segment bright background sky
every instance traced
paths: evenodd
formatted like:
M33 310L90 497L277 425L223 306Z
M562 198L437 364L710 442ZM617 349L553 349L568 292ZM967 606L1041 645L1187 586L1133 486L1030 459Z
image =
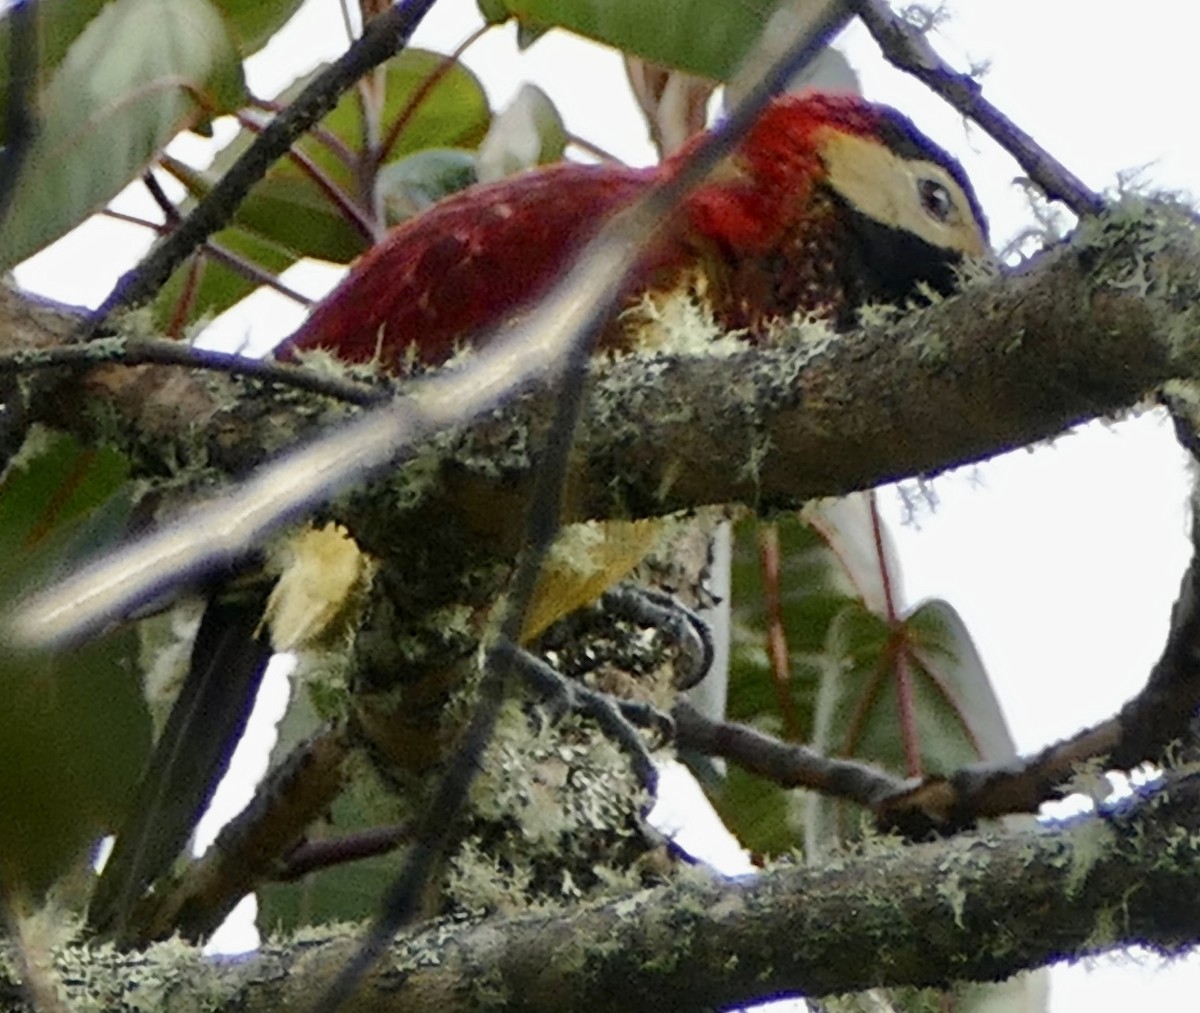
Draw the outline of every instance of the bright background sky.
M1106 425L1095 424L1031 451L1019 451L935 482L939 506L902 527L900 498L885 491L881 498L903 561L909 601L935 595L953 603L972 630L1022 751L1033 750L1110 714L1138 690L1163 644L1168 616L1187 557L1188 463L1159 414ZM1009 0L951 5L952 18L932 39L941 53L961 66L987 60L986 95L1095 189L1113 187L1119 174L1134 169L1153 187L1200 191L1200 134L1189 112L1199 90L1195 43L1200 16L1192 6L1166 0L1145 0L1136 6L1111 0ZM528 80L542 85L559 104L570 130L633 162L653 159L616 55L556 31L521 55L510 28L493 31L467 53L466 62L480 75L498 109ZM869 97L896 105L961 158L978 189L999 248L1029 220L1015 164L920 85L883 65L864 31L850 30L845 47ZM1200 962L1191 960L1164 967L1157 958L1136 954L1053 971L1051 1010L1192 1009L1200 992ZM95 305L150 242L145 230L96 219L15 271L20 285L67 302ZM251 65L251 85L258 94L271 94L319 60L337 55L346 44L337 0L310 0L301 14ZM303 311L266 292L217 323L223 339L263 347L294 327ZM416 44L448 52L479 23L472 0L441 0L416 36ZM329 269L299 266L284 276L289 284L316 297L337 277ZM145 216L153 212L134 187L116 206ZM173 151L198 162L206 145L184 138ZM226 812L249 787L244 773L239 790L223 793ZM269 734L269 715L262 715L257 748Z

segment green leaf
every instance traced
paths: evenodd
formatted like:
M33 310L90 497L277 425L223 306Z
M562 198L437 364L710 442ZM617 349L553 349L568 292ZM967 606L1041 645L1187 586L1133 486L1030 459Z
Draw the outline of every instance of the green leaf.
M909 773L907 739L909 735L924 774L943 775L981 759L1002 760L1015 756L1015 747L984 667L962 623L952 608L944 602L927 602L890 629L884 619L861 608L848 608L830 628L827 651L831 662L826 678L822 681L812 745L824 754L861 759L901 776ZM823 849L832 840L857 832L846 820L851 808L815 794L808 796L805 849ZM911 710L906 712L900 685L907 684Z
M759 3L730 3L725 0L660 0L652 4L641 0L487 0L479 5L486 19L496 23L506 17L516 19L523 28L535 30L560 27L654 62L717 80L727 80L758 37L772 13L787 0L763 0Z
M504 0L477 0L477 6L485 21L489 24L502 24L511 16Z
M948 602L932 599L920 603L905 620L913 659L925 676L951 701L978 758L991 762L1005 761L1017 755L1016 745L981 657L963 619Z
M55 568L68 569L100 544L113 543L122 534L129 507L123 495L129 468L126 459L115 451L85 448L66 435L35 428L0 479L0 557L7 562L0 570L0 599L7 600L37 580L51 579Z
M133 631L124 629L69 653L33 658L6 653L0 657L0 682L4 687L4 707L0 709L0 795L4 800L4 818L0 823L0 887L7 891L17 886L37 894L70 868L87 847L122 823L150 743L150 721L142 698L140 676L135 663L139 643Z
M446 57L430 51L414 49L404 51L382 65L384 97L380 119L380 136L386 136L434 72L442 74L417 106L378 165L384 165L429 148L474 148L486 133L490 120L490 109L481 83L464 65L456 62L444 69ZM292 239L297 225L305 227L304 217L322 212L340 218L344 217L301 165L286 157L275 164L239 209L238 221L251 220L278 242L300 248L304 254L334 260L348 259L342 250L309 249L305 242ZM353 90L344 95L335 108L309 134L297 141L296 148L351 200L366 212L371 204L360 191L364 172L368 175L378 167L368 145L360 96ZM244 129L214 160L206 176L210 181L220 177L250 145L254 135ZM287 105L320 69L299 80L274 99L278 104ZM366 248L366 240L359 235L352 257ZM342 151L333 150L320 136L329 135Z
M856 602L851 584L821 536L797 515L782 515L772 522L780 542L780 610L788 639L790 683L782 689L775 684L767 653L767 618L764 581L757 537L763 526L756 518L744 521L735 528L732 580L733 620L727 710L729 719L753 725L767 734L786 737L781 692L798 722L798 739L805 742L811 734L817 691L828 662L823 653L828 629L842 611ZM800 846L804 797L747 774L729 764L727 776L720 782L701 777L707 795L724 822L745 846L758 854L777 855Z
M740 844L756 856L775 856L788 853L796 847L800 832L794 824L794 811L797 807L795 793L779 786L766 779L747 773L735 764L728 764L723 780L716 786L705 785L706 793L723 823L734 832Z
M924 772L942 774L979 759L1004 760L1015 754L1014 746L984 666L961 619L946 602L927 602L900 619L889 620L889 598L898 592L901 571L886 541L877 543L868 499L859 497L805 512L812 526L793 516L775 520L780 549L780 613L789 651L787 685L778 686L767 656L767 610L755 524L736 528L733 575L734 615L727 714L731 719L748 723L768 733L805 742L824 754L862 760L903 776L908 769L905 735L910 733ZM744 844L769 854L784 845L823 849L833 837L853 831L845 821L855 808L794 792L777 794L778 812L771 814L764 800L769 794L746 779L731 776L721 785L705 784L715 807ZM900 680L908 685L912 713L907 719L901 706Z
M206 0L114 0L90 21L72 45L40 97L40 129L16 184L16 195L0 239L0 267L13 266L58 238L101 207L141 172L175 134L238 107L244 94L240 60L219 12Z
M40 0L36 8L36 23L38 58L37 72L39 81L45 82L62 61L71 45L90 22L110 0ZM13 53L11 42L11 11L0 19L0 95L9 95L10 63ZM7 137L7 105L0 106L0 142Z
M835 556L828 552L819 534L797 515L779 517L773 522L780 542L780 608L788 643L793 678L789 687L803 739L810 733L817 684L812 667L823 651L828 627L841 610L855 599ZM757 539L762 522L752 519L736 527L731 591L735 606L727 715L733 720L756 724L781 721L780 700L774 684L767 653L767 628L766 595Z
M0 890L17 886L37 893L70 867L88 845L121 823L149 749L150 723L141 692L137 638L132 630L120 630L77 650L50 655L31 655L0 649L0 683L4 688L4 707L0 709L0 798L4 798L5 818L0 821ZM114 543L124 531L129 513L126 461L115 452L84 449L65 436L36 431L0 481L0 551L7 562L0 580L0 604L7 606L23 588L72 568L98 547Z
M383 65L385 96L380 118L380 137L388 136L402 116L407 114L415 97L433 75L440 75L439 79L421 99L387 151L382 154L381 165L426 148L445 147L474 148L486 134L491 116L487 95L477 77L462 63L428 50L407 49ZM364 124L359 97L349 92L321 123L352 150L360 153L365 150ZM345 172L344 165L310 135L300 143L317 161L333 171ZM354 181L346 174L337 179L349 187Z
M239 53L244 57L260 50L271 38L299 9L304 0L212 0L213 4L221 11L226 18L233 36L237 41Z

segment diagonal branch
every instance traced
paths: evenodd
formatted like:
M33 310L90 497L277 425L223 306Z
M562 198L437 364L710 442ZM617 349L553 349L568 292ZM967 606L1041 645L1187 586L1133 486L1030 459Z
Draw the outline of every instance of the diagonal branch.
M1063 201L1078 217L1100 214L1105 203L1077 177L1055 160L1025 132L984 98L978 81L956 71L940 58L919 29L893 12L886 0L854 0L856 10L889 62L919 79L952 106L977 123L1019 163L1030 179L1040 187L1050 199Z
M676 741L680 747L708 756L725 758L746 770L783 787L811 789L832 797L845 799L871 809L881 800L905 790L905 782L877 768L861 762L826 757L805 746L782 741L746 725L725 721L714 721L706 717L684 699L676 704L672 714L676 724Z
M795 507L816 496L837 495L911 475L926 475L1059 434L1076 423L1126 410L1169 379L1200 374L1200 310L1200 243L1191 214L1168 205L1130 201L1081 231L1072 242L1019 274L972 286L964 295L895 321L843 336L800 330L791 344L720 354L624 359L593 372L572 462L571 491L563 519L654 516L712 503L742 502L762 509ZM520 539L511 521L521 516L537 468L521 448L539 443L552 417L553 398L545 391L518 400L494 415L484 412L464 436L431 435L431 414L403 440L371 423L337 427L345 411L244 396L177 378L170 382L113 367L91 374L83 388L39 398L40 420L70 429L88 439L141 441L129 448L137 460L195 457L189 433L221 423L203 452L203 466L238 476L314 431L337 430L333 438L256 474L252 484L218 500L170 533L188 544L188 568L168 574L157 555L150 565L168 587L250 550L281 518L263 522L259 497L275 498L273 483L303 484L312 505L326 495L321 469L363 461L365 432L379 461L420 454L421 481L400 491L404 500L388 531L374 533L350 515L344 518L369 550L411 551L420 531L406 533L401 518L419 509L492 541L495 552L509 552ZM434 376L440 424L461 418L463 400L492 396L507 380L480 381L473 371L441 370ZM38 315L11 299L12 341L20 348L53 340L37 334ZM123 421L116 434L92 413L68 409L87 393ZM526 369L543 364L546 354L537 347L517 354ZM120 590L121 569L103 574L103 584Z
M455 923L438 922L391 945L385 965L367 976L346 1013L387 1008L394 1013L477 1011L483 988L488 1009L540 1013L578 1008L603 1013L655 1013L667 1009L721 1008L789 995L825 996L881 986L943 986L949 973L957 980L994 981L1025 969L1137 944L1173 955L1200 940L1200 779L1189 773L1113 810L1063 823L908 847L883 843L820 868L780 866L752 878L687 880L591 904ZM57 961L63 993L73 1005L116 1006L149 980L160 982L159 1009L171 1013L202 989L213 1010L304 1008L357 943L333 928L294 944L267 943L253 959L215 962L175 941L128 955L112 950L60 950ZM14 981L13 964L0 953L0 990Z

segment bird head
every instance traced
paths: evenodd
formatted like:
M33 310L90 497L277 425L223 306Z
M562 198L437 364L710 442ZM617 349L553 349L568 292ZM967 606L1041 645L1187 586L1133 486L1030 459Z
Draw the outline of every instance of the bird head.
M811 93L775 99L711 179L689 197L686 208L692 228L711 246L708 256L724 261L716 272L734 305L715 308L728 324L754 327L757 320L802 311L830 318L839 327L854 326L857 309L868 303L898 303L917 297L922 283L945 295L955 288L955 265L963 259L989 256L986 219L962 167L897 111L853 96ZM770 292L761 282L770 277Z

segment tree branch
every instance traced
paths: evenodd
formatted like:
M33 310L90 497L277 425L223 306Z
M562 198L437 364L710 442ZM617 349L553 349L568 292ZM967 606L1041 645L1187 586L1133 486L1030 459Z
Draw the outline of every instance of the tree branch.
M906 847L881 842L821 868L778 867L753 878L692 880L578 907L490 918L474 923L437 923L397 941L344 1009L406 1011L495 1009L538 1013L570 1009L655 1013L663 1009L713 1008L787 995L822 996L882 986L944 986L948 978L990 982L1029 968L1138 943L1171 955L1200 940L1200 911L1192 901L1200 889L1200 775L1190 773L1104 813L1017 832L962 836L949 841ZM215 962L173 941L130 955L107 950L60 950L56 961L67 1000L115 1007L154 981L159 1008L170 1013L202 990L215 1010L302 1008L358 944L333 930L289 945L269 942L254 958ZM16 979L10 950L1 962L0 981Z
M977 123L1018 162L1029 177L1052 200L1060 200L1079 217L1101 214L1105 203L1063 165L1055 160L1026 133L983 97L979 82L970 76L958 73L939 57L921 30L893 12L886 0L855 0L854 7L889 62L915 77L964 115Z
M626 359L594 370L575 447L564 519L653 516L713 503L742 502L763 510L794 508L815 497L842 494L908 476L927 475L1058 435L1074 424L1126 411L1169 379L1200 376L1200 244L1192 213L1168 204L1129 201L1079 230L1071 242L1014 275L972 285L961 297L845 336L804 329L778 347L755 349L723 342L688 356ZM349 408L268 395L236 385L111 367L91 373L83 389L106 406L103 412L81 412L79 386L38 399L39 418L90 439L122 443L139 462L196 460L204 469L238 476L309 436L349 417ZM515 401L458 436L438 435L386 484L402 503L358 500L364 510L338 513L365 547L386 557L423 548L426 531L401 519L421 515L470 533L498 554L513 552L536 466L525 448L538 444L551 422L554 397L544 389Z

